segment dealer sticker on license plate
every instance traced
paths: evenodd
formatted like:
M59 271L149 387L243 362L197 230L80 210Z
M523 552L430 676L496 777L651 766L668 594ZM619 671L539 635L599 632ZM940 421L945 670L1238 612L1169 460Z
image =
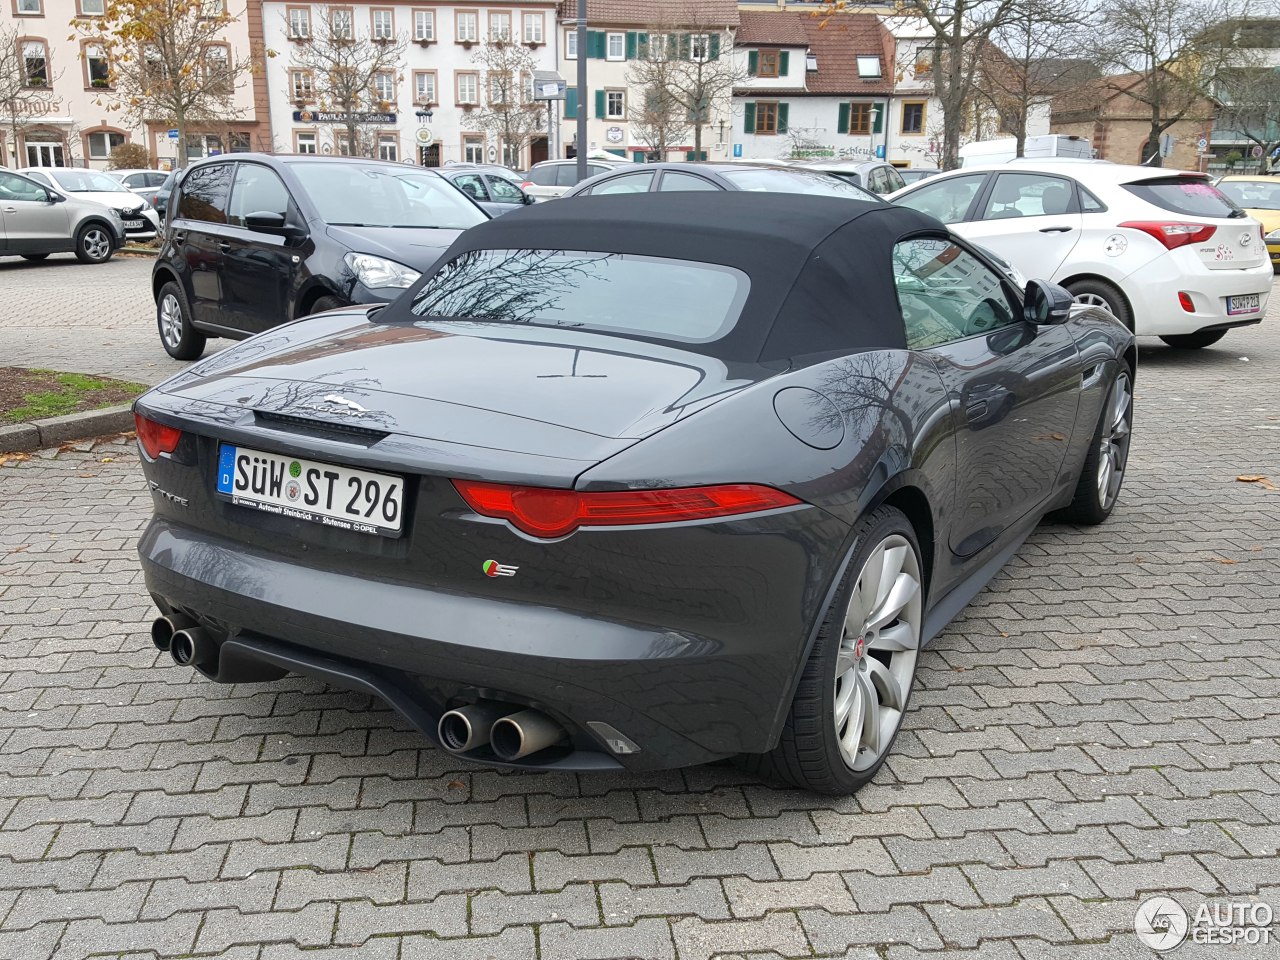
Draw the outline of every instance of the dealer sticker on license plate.
M123 226L127 229L139 229L144 226L144 222L141 220L123 220Z
M393 536L401 534L403 514L403 481L400 477L285 456L222 443L219 450L216 481L217 494L235 504L274 514L301 519L347 530Z
M1260 298L1258 294L1233 296L1227 298L1228 315L1234 315L1258 312L1260 308Z

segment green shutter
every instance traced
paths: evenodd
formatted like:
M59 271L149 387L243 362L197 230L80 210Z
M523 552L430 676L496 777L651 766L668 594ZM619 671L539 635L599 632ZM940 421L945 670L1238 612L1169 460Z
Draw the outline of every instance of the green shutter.
M749 76L754 76L758 75L758 51L752 49L748 54L748 72Z
M789 72L789 51L784 50L779 53L779 76L782 77L786 76Z
M571 87L567 87L563 114L564 119L576 119L577 115L578 101L577 92L576 88Z
M721 40L719 32L711 35L709 43L709 57L713 60L718 59L720 52L720 46Z
M839 103L838 133L843 134L849 133L851 105L847 102Z
M626 33L625 55L628 60L636 59L638 50L638 33L631 31Z
M789 105L786 103L779 103L777 110L777 133L781 134L787 132L788 110Z
M679 58L683 60L688 60L691 56L691 35L687 33L679 34Z
M888 107L888 101L882 104L878 103L873 105L872 109L875 111L872 132L874 134L882 133L884 120Z
M694 151L690 150L685 152L685 161L694 161L695 157Z
M679 58L679 37L675 34L666 34L667 48L667 58L673 60Z
M595 116L601 119L605 118L606 108L605 95L605 91L602 89L595 91Z
M641 57L649 57L649 52L648 48L649 42L649 35L645 32L639 32L637 35L637 46L638 52Z
M745 134L754 134L756 126L756 106L754 102L748 102L744 104L744 125L743 129Z
M588 59L605 59L607 55L607 36L605 32L599 31L588 31Z

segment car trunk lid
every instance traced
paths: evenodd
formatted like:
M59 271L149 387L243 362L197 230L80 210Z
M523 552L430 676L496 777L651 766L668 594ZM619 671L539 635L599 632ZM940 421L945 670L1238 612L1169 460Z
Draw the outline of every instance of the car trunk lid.
M1125 184L1125 189L1162 212L1162 220L1172 224L1203 227L1189 244L1202 264L1212 270L1246 269L1256 267L1264 262L1267 256L1260 226L1203 175L1180 173L1151 176Z

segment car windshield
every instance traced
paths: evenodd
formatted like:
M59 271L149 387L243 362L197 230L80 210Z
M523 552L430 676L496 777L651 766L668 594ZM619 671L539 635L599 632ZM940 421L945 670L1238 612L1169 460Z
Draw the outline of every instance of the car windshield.
M740 189L745 191L791 193L822 196L841 197L854 200L873 202L879 200L874 195L844 180L825 173L792 168L748 168L741 170L724 171L721 175Z
M700 344L723 337L736 323L751 283L742 271L720 265L626 254L554 250L470 250L444 266L417 292L410 310L421 318L451 318L586 329Z
M1246 216L1233 200L1205 179L1200 177L1176 175L1149 179L1123 185L1126 190L1144 200L1165 210L1184 215L1217 218L1236 218Z
M435 229L466 229L489 218L449 183L436 175L407 168L403 171L389 165L325 162L292 163L292 169L327 225Z
M61 168L43 170L62 190L71 193L90 192L131 193L119 181L105 174L95 171Z
M1245 181L1224 181L1217 184L1218 188L1239 206L1246 209L1280 210L1280 178L1273 182Z

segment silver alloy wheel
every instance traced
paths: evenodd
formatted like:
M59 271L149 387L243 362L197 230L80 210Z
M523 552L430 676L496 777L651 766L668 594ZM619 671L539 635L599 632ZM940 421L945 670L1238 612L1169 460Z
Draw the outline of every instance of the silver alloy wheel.
M159 311L160 332L165 344L172 349L177 349L183 335L183 320L180 303L174 293L167 293L161 299Z
M1098 458L1097 488L1100 506L1106 511L1116 502L1127 462L1131 431L1130 417L1132 397L1129 376L1122 372L1114 383L1104 422L1102 426Z
M111 247L111 240L101 228L94 227L87 230L82 239L83 249L88 256L95 261L103 260L109 255Z
M886 751L902 719L914 674L920 646L922 602L920 567L915 550L904 536L892 533L873 549L855 582L846 615L835 671L834 696L835 732L844 761L854 771L871 768Z
M1100 295L1095 293L1082 293L1084 294L1074 295L1073 299L1075 303L1101 308L1114 316L1114 312L1107 300Z

